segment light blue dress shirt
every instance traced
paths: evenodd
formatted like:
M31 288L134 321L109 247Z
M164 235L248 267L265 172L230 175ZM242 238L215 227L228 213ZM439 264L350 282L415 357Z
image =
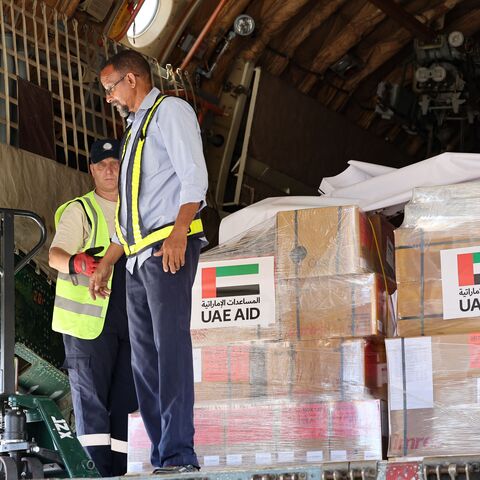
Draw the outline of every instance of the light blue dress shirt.
M200 208L205 207L205 198L208 185L208 176L202 146L200 130L194 110L187 102L176 97L167 97L162 101L149 125L143 150L140 193L139 198L139 209L143 224L147 230L152 230L174 222L178 214L180 206L187 203L200 202ZM131 134L121 167L120 178L121 205L120 218L120 225L123 235L126 235L127 204L125 195L126 189L126 176L134 139L148 109L153 105L160 91L154 87L144 99L137 112L131 113L126 121L131 127ZM152 255L154 249L150 248L128 258L126 268L132 274L135 267L140 268L146 259ZM117 235L112 240L120 245Z

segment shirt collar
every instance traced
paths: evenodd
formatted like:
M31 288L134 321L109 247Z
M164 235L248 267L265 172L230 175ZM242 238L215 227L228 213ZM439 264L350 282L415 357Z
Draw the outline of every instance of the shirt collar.
M146 110L147 110L153 106L158 95L159 95L160 91L157 87L153 87L150 91L144 98L137 111ZM131 112L127 118L127 123L130 124L132 123L135 117L135 112Z

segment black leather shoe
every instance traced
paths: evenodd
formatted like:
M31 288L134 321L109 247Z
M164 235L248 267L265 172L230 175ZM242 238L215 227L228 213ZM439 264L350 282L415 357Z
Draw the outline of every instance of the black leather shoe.
M200 467L193 465L184 465L180 466L172 466L158 467L153 470L152 475L164 475L182 473L194 473L200 470Z

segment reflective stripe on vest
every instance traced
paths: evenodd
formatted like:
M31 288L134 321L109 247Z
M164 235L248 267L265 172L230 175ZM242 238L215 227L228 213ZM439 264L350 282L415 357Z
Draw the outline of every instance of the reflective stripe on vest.
M126 180L126 191L124 196L120 190L119 200L117 206L115 223L117 235L124 248L125 252L127 256L134 255L151 246L159 243L170 235L173 229L173 224L164 226L152 231L147 231L143 225L139 209L139 194L141 187L142 177L141 179L143 150L148 127L157 109L166 96L159 94L153 105L147 112L135 137L130 156L130 161L127 167ZM120 218L122 196L126 199L127 205L126 224L126 235L124 236L121 230L119 218ZM187 235L199 235L203 233L203 226L200 218L195 218L190 225ZM131 138L131 128L129 128L122 143L122 167L128 144Z
M73 285L70 275L59 272L56 287L56 294L53 315L52 330L83 339L93 339L98 337L102 331L108 304L108 299L97 298L97 300L92 300L88 291L89 278L81 274L77 276L78 285ZM65 203L58 208L55 215L55 226L57 226L63 213L68 205L75 201L81 202L91 226L91 232L83 250L96 246L103 246L105 252L110 243L110 238L107 224L102 211L95 199L93 192ZM108 285L111 286L111 278Z

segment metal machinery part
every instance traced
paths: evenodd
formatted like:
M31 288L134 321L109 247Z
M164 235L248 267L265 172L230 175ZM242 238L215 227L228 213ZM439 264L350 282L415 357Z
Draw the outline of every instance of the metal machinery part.
M378 85L376 112L386 119L397 119L409 133L420 133L427 134L432 131L437 132L441 130L446 122L452 121L463 122L467 125L474 125L480 114L480 108L478 103L480 96L480 47L472 38L465 38L462 32L454 31L447 34L439 34L433 42L414 41L413 47L414 53L412 62L413 74L411 86L407 86L404 81L397 84L382 82Z
M53 477L60 478L93 478L101 476L68 425L53 400L47 397L16 394L16 379L14 361L15 339L15 274L21 270L46 242L46 229L41 219L33 212L0 208L0 391L0 480L9 480ZM16 265L14 258L14 221L16 217L23 217L34 221L40 229L40 240Z
M201 75L208 79L212 77L214 71L218 64L219 60L228 49L231 43L237 35L242 37L246 37L252 34L255 29L255 22L253 18L246 14L240 14L234 21L233 29L226 34L221 45L217 47L217 52L214 60L209 69L207 71L197 66L196 74Z

